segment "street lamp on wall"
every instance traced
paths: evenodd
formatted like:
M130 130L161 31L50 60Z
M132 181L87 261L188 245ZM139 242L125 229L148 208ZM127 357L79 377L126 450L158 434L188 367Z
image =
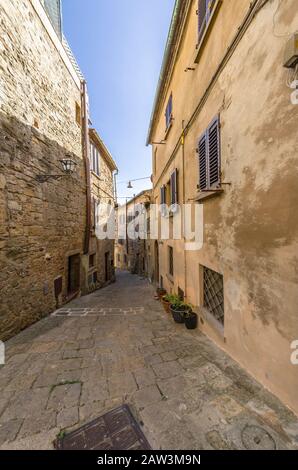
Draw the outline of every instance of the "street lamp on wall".
M52 179L53 180L58 180L66 176L70 176L71 175L76 171L77 163L68 156L66 157L68 158L62 159L60 161L62 168L63 173L61 174L57 174L50 175L46 174L44 175L38 175L36 178L38 182L43 183L47 182Z

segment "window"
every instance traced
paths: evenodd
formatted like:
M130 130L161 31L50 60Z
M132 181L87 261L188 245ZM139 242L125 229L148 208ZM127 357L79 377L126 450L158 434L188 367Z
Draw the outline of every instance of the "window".
M82 120L81 113L81 109L80 105L76 102L76 107L75 114L76 122L80 127L81 125Z
M174 274L174 266L173 253L173 249L172 247L168 247L169 259L169 273L172 277Z
M199 187L201 191L220 186L220 134L219 130L220 128L219 119L218 117L212 121L212 122L206 131L201 137L199 141L198 148L199 172Z
M213 317L223 325L224 325L224 298L223 277L222 275L208 268L204 267L203 270L204 294L204 307L211 313Z
M95 254L91 254L89 257L89 268L93 268L95 265Z
M199 39L199 43L200 43L211 17L213 10L217 0L199 0L198 9L198 21Z
M153 158L153 173L155 176L156 172L157 156L157 154L158 148L157 150L157 147L154 151Z
M160 189L160 203L162 207L161 210L161 215L164 216L165 216L167 211L165 207L164 206L166 203L166 194L167 190L166 185L163 185Z
M90 162L91 170L99 176L100 174L100 154L98 150L95 145L91 142L90 145Z
M166 119L166 130L168 130L172 122L173 103L173 98L172 93L169 98L168 103L166 109L165 115Z
M178 171L176 168L172 174L171 173L170 184L170 203L171 205L175 205L178 204L178 181L177 177L178 175Z

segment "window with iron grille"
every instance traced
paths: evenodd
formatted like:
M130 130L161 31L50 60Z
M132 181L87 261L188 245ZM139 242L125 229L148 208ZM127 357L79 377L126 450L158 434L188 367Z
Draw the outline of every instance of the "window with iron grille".
M220 274L208 268L204 267L203 270L204 294L204 306L213 316L218 321L224 326L224 297L223 276Z
M174 274L174 262L173 253L173 249L172 247L168 247L169 259L169 273L172 277Z
M206 30L212 14L215 5L217 0L199 0L198 7L198 18L199 44Z
M204 133L199 140L198 147L199 180L199 189L202 191L217 187L220 185L221 166L220 151L220 124L219 117L216 117Z
M171 94L168 101L165 114L166 120L166 130L169 128L172 122L173 104L173 95Z

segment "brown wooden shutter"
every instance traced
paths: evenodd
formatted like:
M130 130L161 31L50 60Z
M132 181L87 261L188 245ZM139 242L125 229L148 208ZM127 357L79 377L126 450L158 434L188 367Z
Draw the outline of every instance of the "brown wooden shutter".
M199 41L197 42L200 42L206 28L207 22L207 5L206 0L199 0L198 7L198 23Z
M179 204L178 203L178 171L176 168L173 173L172 172L170 181L171 191L171 205Z
M208 185L207 174L207 133L203 133L205 134L200 138L198 148L199 173L199 184L200 190L202 190L206 189Z
M220 182L220 147L219 124L219 120L220 119L216 118L209 127L207 132L208 136L208 186L211 187L218 185Z

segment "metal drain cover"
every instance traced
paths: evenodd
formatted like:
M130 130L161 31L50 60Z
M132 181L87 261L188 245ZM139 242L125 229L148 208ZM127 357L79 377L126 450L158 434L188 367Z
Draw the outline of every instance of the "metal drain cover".
M59 438L55 441L54 445L57 450L152 450L140 427L134 418L128 406L124 405L116 409L87 424L75 431L63 437Z
M258 426L247 425L242 432L242 442L246 449L251 450L276 450L276 445L275 441L271 435L265 429Z

